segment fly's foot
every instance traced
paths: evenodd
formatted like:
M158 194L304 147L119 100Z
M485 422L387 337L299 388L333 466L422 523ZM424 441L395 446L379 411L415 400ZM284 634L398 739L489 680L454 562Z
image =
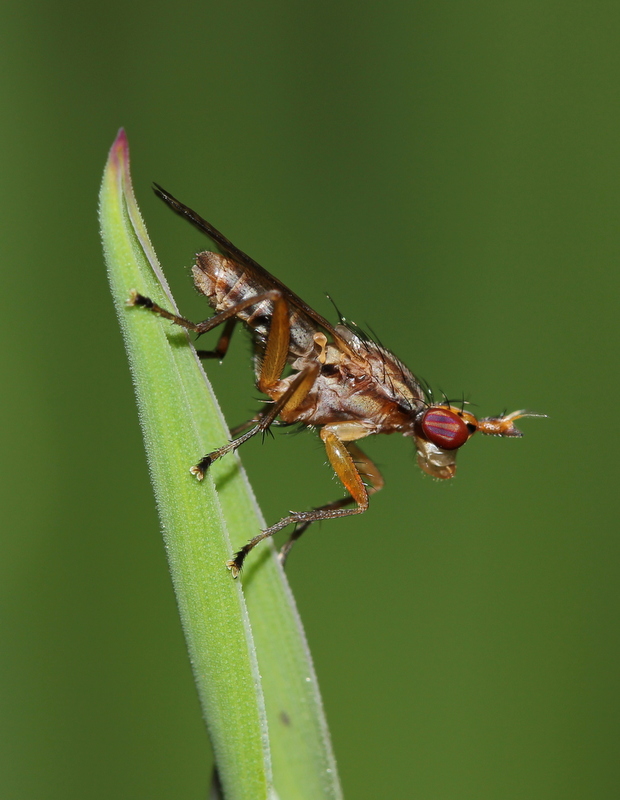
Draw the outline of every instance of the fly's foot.
M198 481L202 481L208 469L211 465L214 459L210 456L205 456L198 464L190 468L190 473L196 477Z
M241 571L242 566L243 562L243 558L240 558L240 552L234 558L226 562L226 566L230 571L233 579L237 579Z
M199 465L195 465L190 468L189 473L195 476L198 481L202 481L204 477L204 470L201 469Z
M153 308L153 302L151 299L140 294L133 288L130 292L130 296L127 302L127 306L136 306L148 308Z
M243 566L245 559L249 552L257 541L262 539L262 534L259 534L259 537L256 537L238 551L237 551L232 559L226 562L226 566L231 572L232 576L234 579L238 578Z
M236 563L234 559L226 562L226 566L230 571L233 579L237 579L240 573L240 569Z

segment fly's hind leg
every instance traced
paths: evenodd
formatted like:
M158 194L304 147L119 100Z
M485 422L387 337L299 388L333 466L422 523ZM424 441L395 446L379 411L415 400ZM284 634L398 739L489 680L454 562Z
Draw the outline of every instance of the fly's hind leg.
M226 321L224 328L217 342L216 347L212 350L207 350L197 349L196 352L200 359L214 359L223 360L228 350L233 331L238 320L235 316Z
M135 290L131 291L127 305L145 308L159 316L170 321L175 324L199 335L199 336L232 319L233 324L226 326L221 336L215 351L202 351L206 352L216 352L222 348L225 355L236 319L234 319L239 313L247 308L267 300L274 301L274 314L277 307L283 303L287 308L287 304L280 290L275 289L266 291L260 294L247 298L239 303L217 313L210 318L199 323L195 323L175 313L168 311L149 298L139 293Z
M322 520L359 514L367 510L369 495L379 490L383 484L382 477L374 464L351 440L366 436L368 431L356 423L343 423L325 426L320 432L331 466L348 492L348 496L327 505L308 512L293 512L249 541L227 564L234 577L238 576L248 553L259 543L290 524L298 524L301 531L296 531L284 547L280 558L285 559L293 544L311 523ZM370 485L367 489L361 475L368 476ZM356 507L348 509L343 506L356 502ZM361 466L361 474L356 462ZM342 439L350 439L346 443Z

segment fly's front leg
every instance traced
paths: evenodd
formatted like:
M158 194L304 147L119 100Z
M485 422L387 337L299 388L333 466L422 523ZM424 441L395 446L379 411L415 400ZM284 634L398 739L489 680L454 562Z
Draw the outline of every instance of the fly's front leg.
M199 480L203 479L206 471L214 461L233 451L257 434L267 430L284 408L288 406L290 402L300 402L308 393L314 384L320 368L318 365L298 374L285 393L269 407L267 411L260 417L258 423L244 434L218 449L208 454L196 465L189 470Z
M262 418L265 412L258 412L255 416L234 427L230 428L230 435L233 439L252 426L258 423ZM272 426L281 427L287 427L292 423L287 423L276 419L271 424Z
M257 413L254 417L230 429L230 436L234 438L252 426L259 422L261 418L261 414Z
M381 488L383 481L375 465L356 447L350 443L354 439L358 439L369 434L368 429L358 423L346 423L326 425L321 431L321 438L324 442L329 461L338 477L349 493L349 497L308 512L294 512L281 520L255 537L236 553L234 559L226 563L234 577L238 576L247 555L257 544L290 524L299 523L303 526L316 521L358 514L368 510L368 494ZM355 455L361 456L362 466L366 466L371 482L370 492L366 487L355 462ZM353 502L357 504L355 508L349 509L342 507ZM285 545L285 557L293 543ZM345 439L349 439L349 444L345 444Z

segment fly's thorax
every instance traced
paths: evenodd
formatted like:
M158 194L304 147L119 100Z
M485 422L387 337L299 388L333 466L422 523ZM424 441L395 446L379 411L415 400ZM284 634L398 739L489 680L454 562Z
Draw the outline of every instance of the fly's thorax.
M405 381L399 365L391 365L386 359L382 359L372 350L354 351L341 349L337 343L322 344L323 337L315 336L315 346L313 351L295 360L292 365L294 370L301 371L319 361L320 371L299 413L299 420L309 425L325 425L338 422L355 421L364 425L371 433L386 433L412 431L415 418L423 404ZM382 370L372 363L374 358L381 360Z
M355 353L365 364L365 371L372 377L380 391L388 398L404 405L413 411L419 409L424 404L425 394L421 385L410 370L391 351L374 341L364 337L342 324L336 326L335 330L346 342Z

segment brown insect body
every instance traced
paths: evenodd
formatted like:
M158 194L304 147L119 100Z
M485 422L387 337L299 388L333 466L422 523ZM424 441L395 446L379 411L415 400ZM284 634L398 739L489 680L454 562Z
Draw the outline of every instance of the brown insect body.
M225 356L236 321L242 321L250 330L254 340L257 387L273 400L266 410L248 423L252 429L202 459L191 471L200 480L211 463L242 444L257 433L267 430L275 420L318 428L331 464L349 495L308 512L293 512L257 536L236 554L228 565L236 577L248 552L259 542L292 522L297 528L280 553L283 561L298 536L314 521L361 513L368 508L368 496L383 487L383 480L375 465L353 442L377 433L400 433L415 440L420 468L434 477L445 479L454 476L456 452L476 431L505 438L522 436L513 423L518 417L535 416L522 411L500 417L478 420L470 413L446 403L435 405L416 377L394 354L351 327L331 324L197 214L157 186L156 192L168 205L215 241L224 255L207 251L197 254L193 274L196 289L206 297L216 313L207 321L195 324L154 304L150 299L134 292L130 304L145 306L161 316L200 335L220 324L226 325L214 351L197 351L202 358ZM291 374L283 374L288 363Z
M303 402L291 413L284 407L279 416L284 422L320 426L342 421L358 421L370 434L399 432L413 434L416 415L427 406L423 389L413 374L391 352L374 342L369 341L342 324L334 326L315 313L310 319L305 308L300 307L302 301L268 274L257 276L246 271L240 272L238 263L220 255L208 251L198 254L192 271L196 288L205 295L216 312L226 311L249 299L272 289L287 292L290 334L287 362L292 367L292 373L273 384L266 392L274 401L280 399L298 375L319 361L321 369ZM259 380L273 309L273 301L267 299L235 314L252 331L256 351L255 370ZM321 337L321 330L332 338L333 343Z
M311 347L319 318L324 325L330 324L317 315L317 319L309 319L302 309L298 311L292 302L303 302L264 270L259 273L254 270L242 269L239 264L231 259L216 253L205 251L196 255L196 263L192 269L195 286L199 292L205 296L216 312L226 311L268 291L273 290L287 293L290 307L289 317L291 324L291 334L289 344L289 363L307 351ZM267 299L239 311L234 315L251 329L257 349L264 352L273 311L273 301Z

